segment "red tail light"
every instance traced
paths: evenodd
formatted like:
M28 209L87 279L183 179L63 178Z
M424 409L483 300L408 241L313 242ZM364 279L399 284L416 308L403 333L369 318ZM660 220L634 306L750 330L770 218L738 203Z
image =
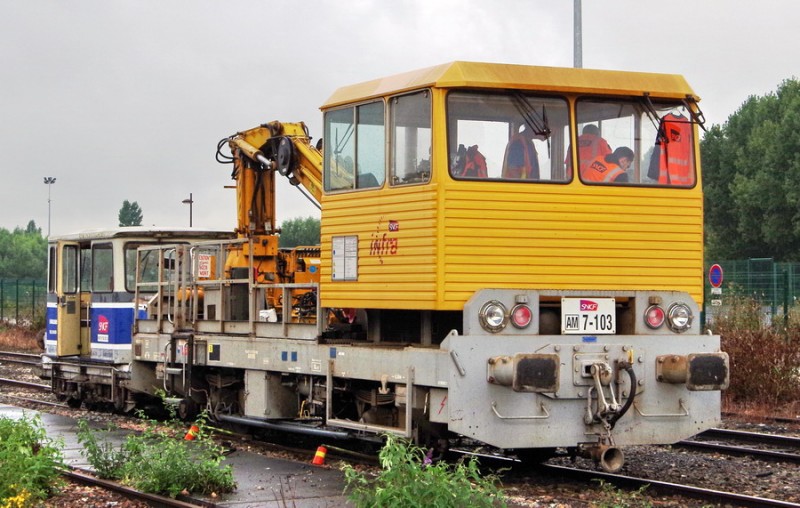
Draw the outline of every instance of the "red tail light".
M511 316L511 321L513 325L517 328L524 328L530 325L532 318L532 313L531 308L524 304L518 304L512 309Z
M644 315L645 323L652 329L656 329L660 327L664 324L665 318L665 312L660 306L656 305L650 305L645 312L645 317Z

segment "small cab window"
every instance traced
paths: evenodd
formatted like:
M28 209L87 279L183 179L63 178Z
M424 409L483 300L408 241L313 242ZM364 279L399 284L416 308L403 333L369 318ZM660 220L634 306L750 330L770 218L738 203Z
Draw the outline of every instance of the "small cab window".
M581 180L586 184L659 185L694 187L696 180L693 128L691 114L683 103L670 103L652 102L641 99L621 100L591 99L578 100L576 112L578 123L577 168Z
M57 262L56 253L57 251L55 246L51 245L48 250L48 292L55 292L56 284L56 273Z
M139 266L139 280L143 285L139 287L140 292L154 292L158 289L156 284L159 280L159 255L165 251L154 249L146 249L139 251L138 248L148 244L139 243L128 243L125 247L125 266L126 290L134 292L136 288L136 281L137 259ZM164 266L165 273L164 280L168 280L170 263L165 261ZM175 250L170 250L165 253L170 259Z
M447 108L449 170L452 177L458 179L502 180L520 182L565 182L570 180L564 165L569 139L569 118L567 102L563 98L545 97L517 92L500 93L453 92L448 95Z
M113 276L114 270L112 244L94 244L92 247L92 288L93 292L109 292L113 290Z
M125 287L126 291L131 292L135 291L136 274L137 248L145 244L133 242L125 243L124 250L124 261ZM147 251L142 260L142 265L140 269L143 270L144 275L143 280L150 281L156 281L158 272L157 259L157 251Z
M340 191L382 187L385 180L385 134L384 105L382 101L327 112L325 116L325 141L324 186L326 191Z
M63 246L62 252L61 267L61 292L68 294L72 294L78 292L79 272L78 266L79 258L79 250L77 246L71 245Z
M391 138L391 185L398 185L429 182L431 174L431 105L430 92L427 90L417 93L390 98Z

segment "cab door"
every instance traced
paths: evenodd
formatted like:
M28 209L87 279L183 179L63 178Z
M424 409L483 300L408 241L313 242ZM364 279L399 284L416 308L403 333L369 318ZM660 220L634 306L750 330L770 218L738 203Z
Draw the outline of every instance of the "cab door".
M81 336L81 329L80 312L81 308L79 283L80 279L80 247L78 243L72 242L59 241L57 245L58 250L57 261L56 293L57 297L57 343L56 352L57 356L72 356L80 354Z

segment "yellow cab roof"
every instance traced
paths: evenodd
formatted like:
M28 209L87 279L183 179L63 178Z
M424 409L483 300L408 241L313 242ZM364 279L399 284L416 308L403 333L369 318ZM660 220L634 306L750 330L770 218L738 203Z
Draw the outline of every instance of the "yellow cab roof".
M324 110L341 105L426 87L450 88L513 89L527 89L565 93L639 95L646 93L658 98L684 99L688 96L699 100L681 75L635 72L549 67L508 64L455 61L343 87L336 90L320 108Z

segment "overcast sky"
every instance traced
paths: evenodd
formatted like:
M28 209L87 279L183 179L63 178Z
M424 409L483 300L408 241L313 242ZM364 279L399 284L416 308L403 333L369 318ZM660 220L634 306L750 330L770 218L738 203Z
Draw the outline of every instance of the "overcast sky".
M347 1L163 0L0 0L0 84L0 228L24 227L32 218L47 235L48 189L42 177L52 176L52 235L115 225L123 199L139 202L147 225L188 226L189 210L182 200L194 195L194 225L228 229L235 227L234 191L222 187L231 184L230 167L215 163L215 146L221 138L271 120L305 121L315 139L321 135L320 105L340 86L455 60L464 60L569 67L573 65L573 0L351 0ZM702 100L700 104L709 124L723 124L748 96L774 91L782 80L800 75L796 33L800 22L800 1L766 0L745 3L726 0L583 0L583 67L683 74ZM278 220L317 214L297 190L282 183L278 191Z

